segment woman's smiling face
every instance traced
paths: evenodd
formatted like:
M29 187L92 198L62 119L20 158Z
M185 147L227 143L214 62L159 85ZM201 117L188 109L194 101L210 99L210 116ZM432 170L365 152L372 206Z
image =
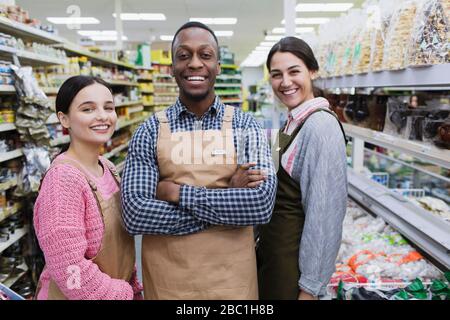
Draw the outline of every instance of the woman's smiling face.
M304 102L314 98L312 82L316 72L310 71L302 60L294 54L287 52L276 52L273 56L270 62L270 81L275 94L286 107L290 110L300 105Z

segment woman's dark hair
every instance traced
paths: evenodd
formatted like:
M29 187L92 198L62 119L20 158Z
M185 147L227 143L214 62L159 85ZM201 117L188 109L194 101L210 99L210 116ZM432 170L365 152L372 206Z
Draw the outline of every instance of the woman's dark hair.
M106 87L112 94L112 90L106 82L100 78L91 76L78 75L71 77L64 82L58 91L55 104L56 113L61 112L68 115L70 106L75 97L80 91L86 87L96 83L100 84ZM69 144L65 144L61 149L59 154L63 153L68 150Z
M267 68L270 72L271 69L270 66L273 55L277 52L288 52L296 56L304 62L309 71L318 71L319 67L318 63L310 46L304 41L298 38L294 37L285 37L275 44L271 49L268 55L266 63Z
M65 114L68 114L70 106L72 102L75 97L82 89L95 83L101 84L107 88L112 92L112 91L108 84L103 80L97 77L89 76L80 75L71 77L64 82L60 88L57 95L55 105L56 113L61 112Z

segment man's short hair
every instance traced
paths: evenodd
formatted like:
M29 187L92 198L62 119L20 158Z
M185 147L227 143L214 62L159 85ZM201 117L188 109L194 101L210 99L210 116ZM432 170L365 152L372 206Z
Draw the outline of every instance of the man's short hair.
M172 45L171 43L172 58L173 60L174 55L173 48L175 41L179 33L183 30L191 28L200 28L208 31L213 37L217 45L218 53L217 51L218 56L218 60L220 60L220 52L218 40L213 30L206 25L200 22L196 21L192 21L186 23L179 28L176 32L173 38Z

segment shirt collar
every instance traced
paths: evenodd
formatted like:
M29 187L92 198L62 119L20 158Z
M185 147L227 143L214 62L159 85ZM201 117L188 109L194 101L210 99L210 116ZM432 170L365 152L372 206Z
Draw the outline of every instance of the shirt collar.
M190 113L190 112L185 105L181 102L179 98L178 98L175 104L175 113L176 117L181 117L183 114ZM218 96L216 96L212 105L211 105L206 113L213 113L217 114L220 110L220 108L224 106L223 105Z

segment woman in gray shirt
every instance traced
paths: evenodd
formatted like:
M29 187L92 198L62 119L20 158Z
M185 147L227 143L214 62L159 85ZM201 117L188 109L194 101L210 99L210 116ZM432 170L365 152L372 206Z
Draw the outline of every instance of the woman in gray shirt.
M340 245L342 233L342 223L346 211L347 193L345 139L341 125L329 108L328 100L320 97L314 97L312 81L319 68L311 48L303 41L294 37L286 37L273 46L268 56L267 67L270 73L270 80L274 93L289 110L287 125L279 131L279 151L278 186L275 207L270 223L260 227L260 240L257 253L258 261L259 299L315 299L325 292L326 287L335 269L335 261Z

